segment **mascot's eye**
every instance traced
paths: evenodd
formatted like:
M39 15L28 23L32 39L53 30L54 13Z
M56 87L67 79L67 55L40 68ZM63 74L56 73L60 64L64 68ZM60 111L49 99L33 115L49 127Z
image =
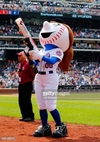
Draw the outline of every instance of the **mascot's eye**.
M44 38L48 38L53 32L49 32L51 33L41 33L42 37Z
M60 23L56 23L55 26L60 26L61 24Z
M62 24L58 23L57 26L60 26Z

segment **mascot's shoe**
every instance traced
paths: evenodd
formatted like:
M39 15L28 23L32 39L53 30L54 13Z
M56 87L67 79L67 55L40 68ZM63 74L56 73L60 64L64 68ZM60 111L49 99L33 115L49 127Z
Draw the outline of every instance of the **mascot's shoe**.
M64 137L68 134L68 131L66 126L63 122L61 126L56 126L56 127L52 135L53 138L57 138Z
M48 125L42 126L41 124L35 132L34 132L33 136L38 137L51 136L52 135L51 126L47 124Z

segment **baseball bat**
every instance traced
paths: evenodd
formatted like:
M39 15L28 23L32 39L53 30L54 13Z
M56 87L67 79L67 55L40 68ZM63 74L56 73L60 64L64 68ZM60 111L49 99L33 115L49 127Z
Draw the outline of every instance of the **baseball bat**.
M30 36L31 36L24 23L22 19L21 18L17 18L15 21L22 33L25 38L29 37Z
M28 46L30 49L31 50L35 49L36 51L38 49L35 42L32 38L30 34L23 21L21 18L17 18L15 21L19 28L25 38L25 40L28 45Z

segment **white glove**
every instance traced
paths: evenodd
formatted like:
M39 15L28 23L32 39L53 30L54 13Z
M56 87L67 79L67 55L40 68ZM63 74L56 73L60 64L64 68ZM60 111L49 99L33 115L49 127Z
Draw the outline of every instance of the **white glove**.
M25 47L24 52L27 54L29 51L29 47Z
M42 54L38 51L33 50L29 51L29 56L30 54L29 58L32 60L37 60L41 61L43 56L43 54Z

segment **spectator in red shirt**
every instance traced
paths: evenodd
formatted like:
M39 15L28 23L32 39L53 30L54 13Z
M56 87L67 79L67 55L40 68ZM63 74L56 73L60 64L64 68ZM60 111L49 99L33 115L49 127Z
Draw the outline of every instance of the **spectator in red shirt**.
M19 63L18 68L19 83L18 90L18 95L19 93L18 100L20 109L22 116L22 118L18 120L21 121L26 121L24 122L34 121L34 115L32 105L31 99L33 87L33 83L34 77L35 76L30 66L29 65L28 59L27 58L23 51L18 53L17 54Z

